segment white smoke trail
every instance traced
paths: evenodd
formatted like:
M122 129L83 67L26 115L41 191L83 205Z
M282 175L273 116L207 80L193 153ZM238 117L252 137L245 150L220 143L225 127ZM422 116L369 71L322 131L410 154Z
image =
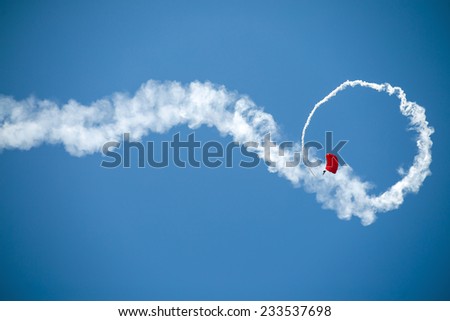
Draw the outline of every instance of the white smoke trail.
M227 90L222 86L216 86L210 83L193 82L188 85L182 85L176 82L163 82L149 81L140 87L132 97L122 93L115 93L112 97L99 100L89 106L85 106L73 100L62 106L48 100L39 100L33 97L22 101L17 101L11 97L0 96L0 149L29 149L43 143L62 144L71 155L80 156L100 151L101 147L105 142L113 140L118 141L123 133L129 132L132 139L139 140L150 132L162 133L177 125L186 124L192 129L202 125L215 126L222 135L230 135L236 142L262 142L266 133L270 133L275 139L278 134L277 126L272 116L256 106L249 98ZM386 192L377 197L368 195L369 184L360 181L358 177L353 175L350 168L344 167L335 175L322 177L317 179L307 174L303 166L287 167L286 162L292 158L293 151L285 151L284 156L280 156L276 147L271 149L270 158L276 165L268 169L288 179L295 185L303 184L306 190L317 194L317 199L327 208L334 209L341 218L349 218L353 215L359 216L364 224L370 224L374 220L376 212L392 210L401 204L406 193L418 190L426 176L430 174L429 167L431 160L431 129L425 119L425 110L417 104L409 102L401 89L387 84L381 85L357 81L352 82L346 81L316 105L309 116L302 133L302 147L307 129L315 110L339 92L350 86L358 85L397 94L401 101L400 107L403 114L411 119L411 123L419 133L418 147L419 151L412 166L405 177ZM263 160L265 157L263 147L259 146L254 149Z
M139 88L134 96L130 97L123 93L116 93L110 98L106 98L96 101L89 106L84 106L73 100L60 107L52 101L30 98L23 101L17 101L10 97L0 97L0 149L9 148L29 149L45 142L53 144L62 143L70 154L77 156L98 152L103 144L110 140L118 140L124 132L130 132L132 139L140 139L150 132L162 133L177 125L186 124L192 129L202 125L215 126L222 135L231 135L236 141L248 141L262 138L261 132L277 132L275 121L270 114L265 113L246 97L227 91L223 86L219 87L209 83L194 82L186 86L173 82L164 82L148 81Z
M395 94L400 99L400 112L409 119L411 127L418 133L417 142L418 151L411 166L404 177L379 196L368 195L367 191L370 189L370 184L361 181L358 177L353 175L349 167L342 168L336 177L324 177L326 184L315 179L306 179L305 185L309 191L315 192L319 201L323 204L325 208L334 209L338 212L339 217L349 219L352 214L360 217L364 225L372 224L375 218L375 213L389 211L397 208L403 203L405 195L411 192L418 192L425 178L431 174L429 167L432 159L431 154L432 141L430 137L434 131L427 123L424 107L407 100L405 92L399 87L394 87L387 83L383 84L371 83L360 80L345 81L314 106L307 119L302 131L301 144L304 146L306 132L314 114L318 108L327 102L338 93L350 87L360 86L373 89L379 92L385 92L391 95Z

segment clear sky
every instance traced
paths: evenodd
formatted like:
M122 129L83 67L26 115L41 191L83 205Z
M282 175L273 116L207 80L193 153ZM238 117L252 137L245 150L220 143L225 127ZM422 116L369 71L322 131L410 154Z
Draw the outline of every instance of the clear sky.
M8 150L0 151L0 299L7 300L450 300L450 226L448 129L450 96L450 5L444 1L188 1L87 1L53 2L0 1L0 93L22 99L31 95L64 103L73 98L85 104L118 91L133 93L146 80L210 81L247 95L276 119L286 140L300 141L301 129L313 105L346 79L358 79L401 86L410 98L426 108L429 122L434 127L432 175L426 179L418 194L409 194L400 209L379 215L376 223L364 228L358 219L340 221L334 211L322 209L312 194L267 171L265 164L253 169L232 168L133 168L101 169L102 154L73 157L60 145L43 145L28 151ZM306 139L323 141L326 130L334 131L334 138L350 140L341 154L359 176L375 184L374 193L380 193L399 179L397 167L410 165L415 154L414 133L407 130L407 120L400 115L396 98L359 88L347 90L317 112ZM230 137L221 137L215 128L195 129L197 139L204 142L215 139L228 144ZM165 141L178 131L185 139L193 130L179 126L164 134L150 134L146 140Z

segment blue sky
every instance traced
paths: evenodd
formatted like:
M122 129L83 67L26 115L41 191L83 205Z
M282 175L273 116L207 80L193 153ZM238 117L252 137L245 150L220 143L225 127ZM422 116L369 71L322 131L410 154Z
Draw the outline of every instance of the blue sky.
M268 172L264 165L251 169L143 168L105 170L98 165L103 159L100 153L76 158L68 154L61 145L43 145L30 151L4 150L0 153L0 299L7 300L450 300L448 161L449 82L450 6L444 2L396 1L361 2L301 1L228 1L224 3L204 1L73 2L69 3L2 1L0 5L0 93L22 99L32 95L64 103L73 98L85 104L118 91L133 93L146 80L210 81L249 96L275 118L285 139L298 141L305 120L312 106L343 81L355 79L398 85L406 91L408 98L427 108L427 119L434 128L432 172L417 195L409 194L399 210L380 214L376 223L364 228L358 219L340 221L333 211L322 209L313 195ZM306 139L323 141L325 131L332 130L336 139L350 140L341 154L360 176L376 185L374 192L381 192L398 180L397 167L410 165L415 154L414 133L406 130L407 120L400 115L396 99L359 88L347 90L317 112ZM214 128L202 128L194 131L201 141L216 139L226 144L231 139L220 136ZM166 140L178 131L185 137L194 130L179 126L163 135L151 134L145 139Z

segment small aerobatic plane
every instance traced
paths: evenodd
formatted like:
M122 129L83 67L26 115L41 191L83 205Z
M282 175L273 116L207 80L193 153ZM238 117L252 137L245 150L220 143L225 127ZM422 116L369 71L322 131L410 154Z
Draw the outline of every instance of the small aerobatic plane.
M337 156L333 154L329 153L327 153L326 156L326 166L324 171L323 169L323 176L327 170L328 171L334 174L336 174L339 165Z

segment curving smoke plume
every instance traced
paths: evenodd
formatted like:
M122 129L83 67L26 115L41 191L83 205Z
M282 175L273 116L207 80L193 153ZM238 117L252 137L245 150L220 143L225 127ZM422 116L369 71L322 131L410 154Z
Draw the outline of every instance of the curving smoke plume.
M319 201L327 208L336 210L340 218L349 219L354 215L360 217L364 225L371 224L375 219L375 213L389 211L397 208L403 203L405 195L411 192L418 192L425 178L431 174L429 167L432 159L431 154L432 141L430 137L435 130L427 123L424 107L407 100L405 92L399 87L394 87L387 83L383 84L371 83L360 80L345 81L314 106L307 119L302 132L302 145L303 147L307 129L316 110L340 92L350 87L360 86L373 89L379 92L385 92L390 95L396 95L400 101L400 112L409 119L411 128L418 133L416 143L418 151L411 166L404 177L379 196L367 194L371 184L363 182L353 174L351 168L345 167L341 171L341 175L333 179L323 177L327 184L324 184L307 176L305 184L308 190L315 192ZM329 197L331 193L340 197Z
M30 149L43 143L62 144L70 154L77 156L99 152L106 141L120 140L122 134L129 132L132 139L139 140L150 132L162 133L177 125L186 124L191 129L202 125L213 126L223 135L230 135L236 142L262 142L266 133L271 133L272 137L277 137L278 129L273 117L254 104L249 98L210 83L193 82L187 85L182 85L176 82L166 82L148 81L139 88L133 97L120 92L85 106L73 100L62 106L48 100L39 100L32 97L18 102L12 97L0 96L0 149ZM310 175L304 166L286 167L286 161L291 159L293 151L285 151L283 157L272 148L270 158L276 167L269 167L269 171L275 172L291 181L295 185L303 185L307 191L316 193L317 200L326 208L335 210L340 218L349 219L352 215L360 217L364 226L373 223L376 212L385 212L399 207L403 202L405 195L410 192L417 192L430 171L432 141L429 136L434 132L426 120L424 108L413 102L408 101L402 89L388 84L377 84L357 80L344 82L318 103L314 107L307 120L302 133L302 147L304 143L306 131L316 110L339 92L349 87L361 86L396 95L400 100L400 109L403 115L409 118L411 125L418 133L417 143L418 151L413 164L404 177L385 192L378 196L368 194L370 184L359 179L347 165L336 174L317 177ZM264 149L260 146L253 149L264 160ZM336 194L340 197L329 197Z

